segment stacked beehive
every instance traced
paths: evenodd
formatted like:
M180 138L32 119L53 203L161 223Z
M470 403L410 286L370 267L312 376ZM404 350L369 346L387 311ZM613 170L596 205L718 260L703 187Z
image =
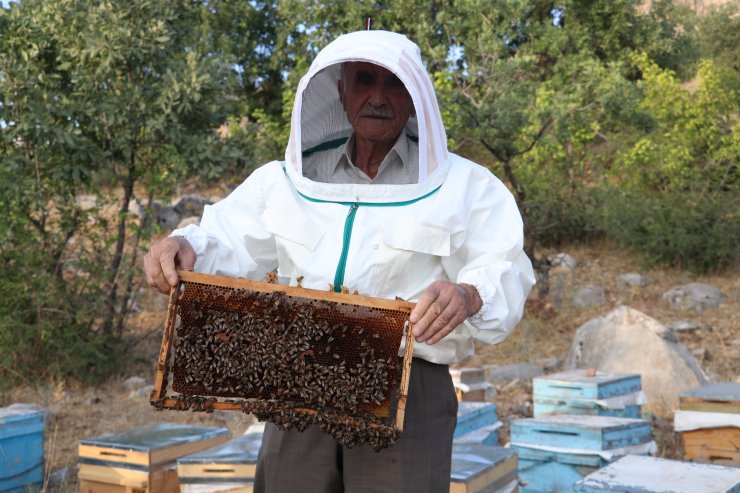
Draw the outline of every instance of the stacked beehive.
M485 401L487 395L493 390L493 386L485 379L485 372L482 368L468 367L451 367L449 371L458 397L458 401L467 401L478 402Z
M79 475L80 493L179 493L179 484L176 468L176 461L180 457L200 451L224 442L229 439L229 431L225 428L202 427L168 423L157 423L136 428L121 432L102 435L94 438L79 440Z
M691 460L727 465L740 466L740 383L725 382L707 385L680 393L679 408L674 417L674 428L683 434L685 457Z
M453 439L455 443L464 444L476 444L492 446L498 446L498 430L502 425L497 416L495 403L481 402L458 402L457 422Z
M533 493L570 492L577 481L619 457L628 454L644 454L654 452L656 444L652 441L650 424L647 420L585 415L561 415L512 421L510 446L517 451L519 460L519 475L524 485L522 492Z

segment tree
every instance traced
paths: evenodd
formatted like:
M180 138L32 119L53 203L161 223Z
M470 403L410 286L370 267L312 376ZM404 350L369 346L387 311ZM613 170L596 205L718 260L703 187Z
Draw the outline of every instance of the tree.
M226 58L210 50L201 30L203 10L191 1L153 2L146 0L95 2L91 0L25 0L0 11L0 120L3 125L0 135L0 179L14 186L0 190L0 204L5 212L0 230L3 271L0 275L0 289L15 302L2 311L1 340L43 348L35 361L22 359L33 351L4 352L0 362L0 383L45 370L82 376L92 368L101 373L108 358L103 349L116 347L138 288L135 267L142 243L156 228L147 215L137 218L130 213L130 204L137 201L146 205L188 169L197 169L204 175L217 175L229 156L227 147L217 136L216 129L226 121L232 109L233 72ZM40 340L66 341L83 356L77 364L59 367L59 347L39 345ZM96 206L83 208L77 197L85 192L96 195Z

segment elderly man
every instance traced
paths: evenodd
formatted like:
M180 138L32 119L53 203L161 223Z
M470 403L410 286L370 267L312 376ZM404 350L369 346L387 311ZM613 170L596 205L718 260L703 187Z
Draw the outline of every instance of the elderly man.
M316 289L345 286L364 295L418 301L411 315L415 345L403 436L391 447L376 453L367 446L345 450L315 426L299 433L267 425L257 469L256 492L330 492L353 491L423 492L447 491L457 403L447 366L473 355L473 338L486 343L500 342L521 318L524 302L535 280L530 262L522 251L522 221L513 198L503 184L484 168L449 152L436 98L417 46L402 35L380 31L362 31L339 37L321 51L299 84L292 115L291 132L284 162L271 162L258 169L227 198L205 210L200 226L188 226L153 246L144 261L148 284L165 292L177 282L176 268L259 280L276 267L279 281Z

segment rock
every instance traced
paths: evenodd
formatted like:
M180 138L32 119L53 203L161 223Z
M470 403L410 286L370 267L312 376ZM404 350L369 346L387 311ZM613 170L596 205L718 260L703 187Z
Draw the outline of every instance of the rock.
M645 314L626 306L621 306L604 316L592 319L579 328L572 343L566 365L566 369L593 368L602 371L636 373L641 375L642 388L648 397L647 409L657 414L668 416L677 408L680 392L706 384L707 378L697 361L666 327Z
M77 195L76 198L76 204L83 210L87 211L95 208L97 204L97 196L93 195Z
M530 380L534 377L539 376L544 374L543 369L538 365L526 363L513 364L503 366L491 365L484 366L485 375L485 379L489 382L494 384L499 383L506 383L517 379L521 381L526 381Z
M183 228L191 224L199 225L199 224L201 217L199 216L190 216L183 219L178 223L177 227L178 229Z
M585 286L577 291L573 296L572 301L573 306L577 308L586 308L598 306L606 303L606 296L607 292L605 288L596 286Z
M94 395L87 399L86 404L89 405L99 404L101 401L100 397L98 395Z
M49 475L48 480L48 487L53 490L59 489L61 491L65 491L60 488L68 483L69 477L69 471L68 467L64 467L54 471Z
M180 216L173 206L169 206L163 205L155 201L152 206L156 216L157 223L166 231L174 229L181 220Z
M668 324L667 328L673 332L686 332L701 329L704 327L703 325L688 321L682 320Z
M195 216L199 217L203 215L204 206L212 203L208 198L198 195L186 195L177 200L173 208L180 217L190 217Z
M575 269L577 265L577 261L570 255L566 253L559 253L554 255L549 258L551 265L551 269L560 269L571 270Z
M126 379L123 384L126 389L130 391L137 390L146 385L148 381L143 378L138 376L133 376Z
M704 309L717 307L724 300L724 296L718 288L704 283L691 283L684 285L678 286L663 294L663 299L667 300L670 307L676 309L688 310L691 309L698 312L703 311Z
M616 277L616 281L618 286L623 287L635 287L633 286L641 287L645 286L651 282L650 278L636 273L626 273L628 274L623 274Z
M135 395L131 397L144 397L148 399L154 389L154 385L150 384L137 389L139 390L132 391Z
M555 358L547 358L539 362L540 367L545 371L551 371L559 369L563 363L561 359Z

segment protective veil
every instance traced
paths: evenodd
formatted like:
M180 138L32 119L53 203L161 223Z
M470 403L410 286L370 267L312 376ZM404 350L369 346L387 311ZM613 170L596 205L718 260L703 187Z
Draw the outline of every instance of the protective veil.
M454 364L473 354L473 336L486 343L500 342L521 318L524 302L535 280L531 264L523 252L522 220L511 193L487 169L447 151L446 136L433 87L416 45L402 35L380 31L361 31L340 37L321 51L298 86L291 122L291 132L285 160L270 162L257 170L227 198L205 209L200 226L192 225L172 233L187 238L197 253L196 271L260 280L276 267L280 281L294 285L300 277L304 287L325 290L342 285L363 295L415 301L432 281L442 279L476 286L484 305L479 312L435 345L415 344L414 355L435 363ZM395 74L406 87L415 107L415 117L410 118L404 132L418 143L419 175L417 183L401 185L322 183L304 177L303 154L342 144L352 132L337 93L341 62L364 61L381 65Z

